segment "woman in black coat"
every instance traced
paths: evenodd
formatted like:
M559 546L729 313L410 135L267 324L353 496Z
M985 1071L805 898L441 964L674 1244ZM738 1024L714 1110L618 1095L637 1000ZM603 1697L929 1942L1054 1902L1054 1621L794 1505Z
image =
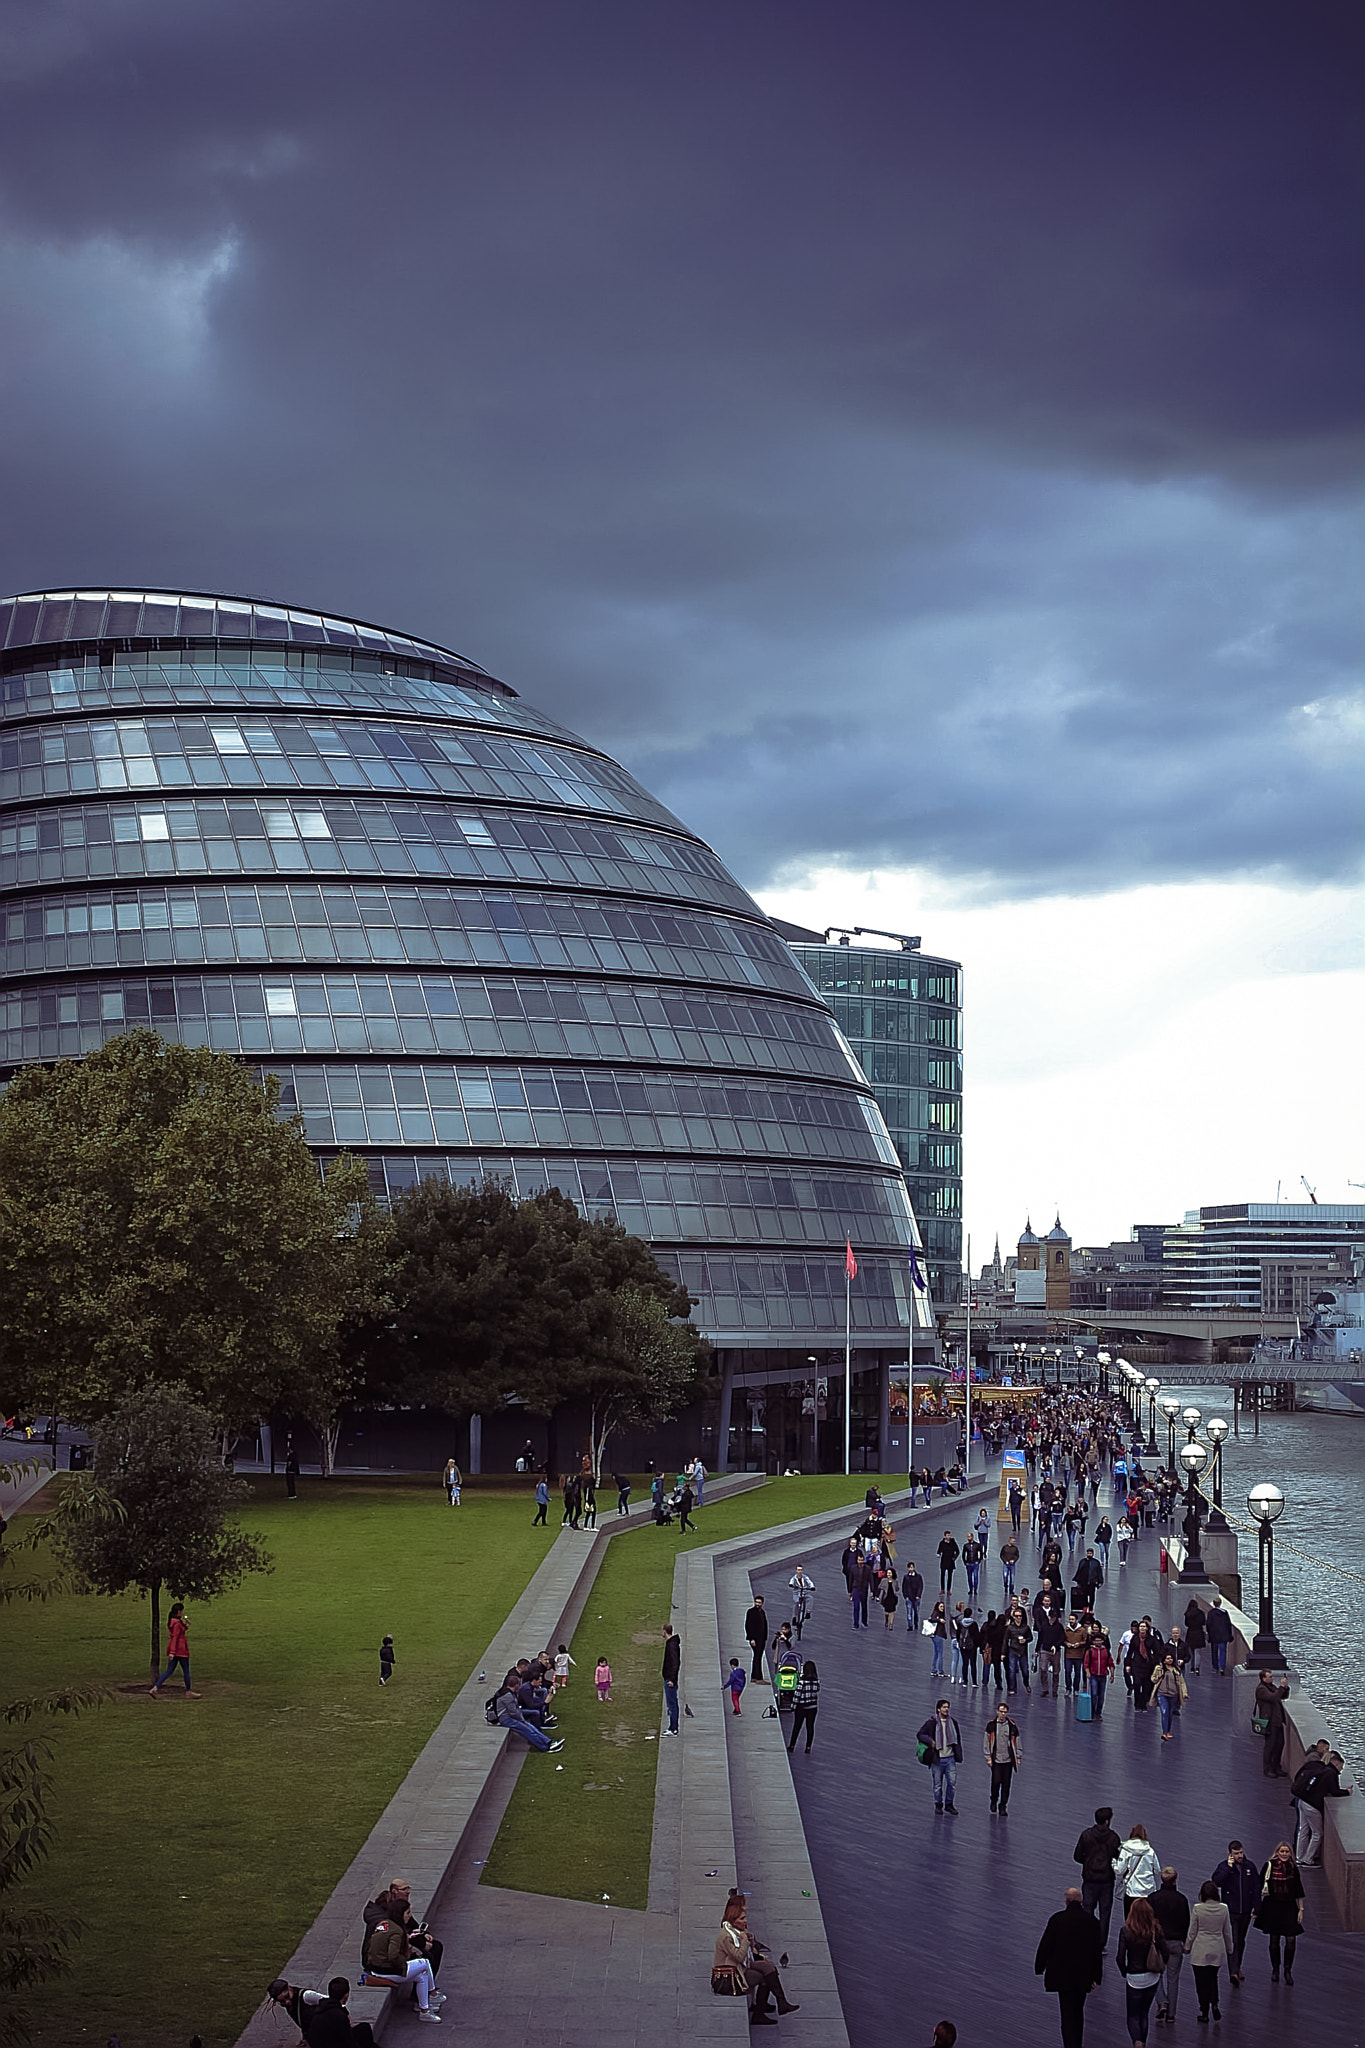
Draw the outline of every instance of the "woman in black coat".
M1154 1677L1160 1663L1158 1648L1145 1622L1140 1625L1131 1642L1125 1660L1125 1670L1132 1682L1133 1705L1137 1711L1145 1711L1149 1708Z
M1292 1985L1297 1938L1302 1929L1304 1888L1292 1847L1285 1841L1277 1845L1262 1872L1261 1898L1254 1914L1254 1926L1269 1937L1273 1983L1280 1980L1282 1939L1285 1983Z

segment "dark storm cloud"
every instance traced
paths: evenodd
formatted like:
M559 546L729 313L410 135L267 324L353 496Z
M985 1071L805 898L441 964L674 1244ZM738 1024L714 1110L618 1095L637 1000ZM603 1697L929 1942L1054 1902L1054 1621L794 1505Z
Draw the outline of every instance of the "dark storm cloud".
M6 419L0 558L4 586L124 579L252 589L380 617L456 644L631 764L757 886L811 862L921 863L1012 893L1261 869L1341 876L1358 856L1360 711L1357 505L1362 415L1360 32L1340 6L1110 9L1088 5L619 5L75 4L0 5L0 395Z

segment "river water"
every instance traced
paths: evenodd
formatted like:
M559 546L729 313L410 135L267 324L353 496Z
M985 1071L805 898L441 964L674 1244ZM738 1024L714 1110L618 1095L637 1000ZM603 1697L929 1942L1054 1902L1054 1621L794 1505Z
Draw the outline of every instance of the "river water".
M1262 1414L1258 1439L1244 1417L1240 1438L1229 1436L1224 1447L1222 1492L1225 1511L1238 1533L1244 1610L1255 1619L1257 1608L1257 1545L1247 1529L1246 1491L1261 1480L1276 1483L1288 1503L1275 1531L1275 1626L1284 1654L1328 1720L1336 1743L1365 1787L1365 1498L1365 1416L1301 1412ZM1231 1396L1225 1387L1182 1388L1182 1402L1199 1407L1205 1422L1216 1414L1232 1420ZM1167 1440L1164 1423L1156 1436L1164 1452ZM1314 1559L1338 1567L1331 1572Z

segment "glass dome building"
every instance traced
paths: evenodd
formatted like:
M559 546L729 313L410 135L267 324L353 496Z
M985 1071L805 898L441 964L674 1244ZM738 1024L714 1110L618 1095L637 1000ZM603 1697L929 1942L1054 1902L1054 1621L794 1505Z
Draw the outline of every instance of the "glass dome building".
M918 1234L896 1153L869 1085L827 1007L764 915L713 853L614 761L530 706L474 663L428 641L315 612L201 593L86 589L25 594L0 603L0 894L5 944L0 1006L0 1080L25 1063L79 1054L135 1024L274 1070L320 1159L345 1149L365 1156L376 1190L391 1196L423 1176L504 1176L521 1193L556 1184L590 1212L613 1211L687 1285L718 1358L708 1463L772 1461L803 1455L799 1416L822 1415L841 1445L845 1237L860 1261L852 1302L863 1461L885 1462L888 1379L915 1338L932 1345L932 1310L911 1279Z

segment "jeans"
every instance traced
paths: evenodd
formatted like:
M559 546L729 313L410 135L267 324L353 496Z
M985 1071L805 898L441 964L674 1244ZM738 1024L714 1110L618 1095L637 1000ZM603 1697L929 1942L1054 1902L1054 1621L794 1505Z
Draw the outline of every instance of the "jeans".
M1174 2020L1177 2015L1180 1976L1185 1954L1180 1946L1171 1945L1160 1993L1160 1998L1169 2018ZM1200 1973L1197 1969L1195 1973L1197 1987ZM1216 1967L1212 1973L1216 1981Z
M945 1640L942 1636L936 1635L933 1640L933 1647L930 1676L944 1676L944 1666L943 1659Z
M499 1723L511 1733L521 1735L531 1746L543 1751L549 1749L551 1738L545 1731L524 1718L499 1715Z
M1088 1682L1092 1706L1092 1719L1102 1717L1104 1699L1108 1681L1105 1677L1090 1675Z
M935 1807L955 1804L956 1759L949 1755L935 1758L930 1765Z
M974 1600L977 1594L980 1571L980 1563L972 1563L965 1566L969 1590Z
M960 1682L963 1678L963 1661L960 1643L955 1638L951 1644L951 1667L950 1674L953 1681Z
M1214 1669L1220 1674L1225 1674L1226 1668L1227 1642L1222 1640L1210 1643L1211 1655Z
M811 1749L818 1707L797 1705L793 1709L793 1723L790 1738L787 1745L789 1752L795 1748L797 1738L804 1724L806 1731L805 1749L808 1754Z
M1298 1806L1299 1822L1295 1854L1300 1865L1321 1857L1324 1819L1323 1812L1301 1799Z
M1173 1720L1177 1705L1174 1698L1165 1694L1159 1694L1157 1698L1163 1735L1168 1735L1172 1732Z
M1011 1650L1008 1654L1008 1689L1012 1694L1017 1691L1020 1678L1026 1691L1031 1691L1028 1673L1028 1652Z
M913 1633L918 1631L920 1622L919 1600L906 1597L907 1630Z
M663 1687L668 1716L670 1732L676 1734L679 1726L679 1698L677 1683L664 1680Z
M1006 1596L1012 1596L1014 1592L1014 1584L1015 1564L1006 1562L1002 1564L1003 1582L1003 1589Z
M1082 1898L1085 1908L1096 1915L1101 1933L1103 1946L1107 1948L1114 1893L1114 1882L1112 1878L1105 1881L1082 1880Z
M172 1675L177 1666L182 1667L185 1689L188 1693L191 1689L190 1661L187 1657L169 1656L166 1670L156 1679L154 1689L158 1690Z
M1248 1912L1230 1915L1234 1946L1230 1962L1230 1972L1234 1975L1242 1975L1246 1939L1252 1921L1252 1912Z
M1039 1658L1040 1691L1046 1696L1050 1685L1052 1693L1056 1695L1058 1687L1059 1668L1061 1652L1056 1648L1041 1651Z
M630 1486L626 1485L618 1488L618 1500L617 1511L618 1515L626 1515L629 1511L629 1502Z
M1139 1990L1126 1984L1126 2019L1130 2039L1135 2045L1146 2042L1147 2037L1148 2017L1157 1987L1153 1985Z
M1082 1678L1082 1666L1079 1658L1074 1659L1068 1656L1064 1660L1064 1674L1065 1690L1068 1696L1081 1690Z
M851 1603L853 1611L853 1627L856 1631L860 1625L865 1629L868 1625L868 1591L866 1587L851 1589Z
M1107 1575L1109 1560L1109 1542L1097 1541L1095 1547L1099 1554L1101 1564Z
M1016 1536L1020 1532L1022 1504L1011 1503L1010 1510L1013 1531Z

